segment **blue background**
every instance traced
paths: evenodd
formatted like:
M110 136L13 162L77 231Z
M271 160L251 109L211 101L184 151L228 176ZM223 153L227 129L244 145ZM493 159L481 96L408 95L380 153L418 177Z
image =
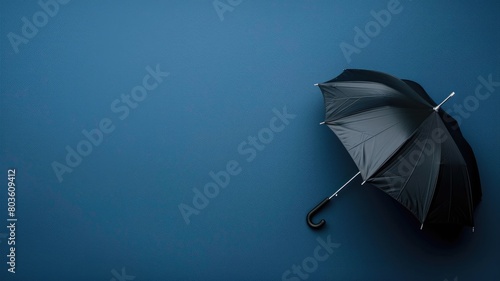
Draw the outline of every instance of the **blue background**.
M11 32L22 36L22 16L33 22L33 15L42 9L36 1L2 1L1 8L0 106L2 190L0 194L0 280L120 280L113 274L126 272L128 280L281 280L284 273L295 265L314 267L307 280L495 280L499 277L500 243L498 172L499 168L499 86L485 100L473 99L479 76L500 82L500 6L497 1L399 1L400 12L348 61L339 46L343 42L354 45L355 27L363 28L374 19L370 12L386 9L390 0L280 1L245 1L219 16L211 1L72 1L58 6L60 10L25 44L19 44L17 54L7 36ZM457 238L444 238L429 229L420 230L418 222L386 195L356 178L320 215L329 223L317 232L305 224L306 213L358 171L333 132L317 124L324 119L323 99L314 83L323 82L339 74L345 68L374 69L419 82L438 103L454 90L457 94L442 107L460 120L461 130L473 148L478 161L484 196L475 213L476 231L465 228ZM81 131L96 129L103 118L109 118L115 127L60 183L51 165L55 161L65 165L66 145L74 148L85 138ZM231 159L237 161L241 170L197 215L191 215L187 225L181 214L179 204L193 205L193 188L200 190L212 180L208 173L223 170ZM112 102L142 83L147 67L171 73L123 120L110 108ZM239 144L268 127L275 110L284 109L296 116L250 161L237 150ZM7 168L17 169L16 274L7 273ZM311 263L319 238L340 244L323 262ZM461 116L453 106L465 106L470 109Z

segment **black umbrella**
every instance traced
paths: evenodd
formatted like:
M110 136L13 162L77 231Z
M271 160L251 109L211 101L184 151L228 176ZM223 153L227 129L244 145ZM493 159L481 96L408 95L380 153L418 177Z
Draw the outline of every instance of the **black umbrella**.
M421 224L443 224L464 225L474 227L473 210L480 200L482 195L477 165L473 151L462 135L455 119L454 119L439 107L455 93L451 94L438 106L418 83L408 80L401 80L381 72L349 69L330 81L318 85L323 93L326 110L325 124L336 134L351 156L360 171L331 196L325 199L307 214L307 221L310 226L316 228L321 226L326 222L313 223L312 218L319 209L329 202L343 188L358 175L362 177L363 183L368 182L391 196L414 214Z

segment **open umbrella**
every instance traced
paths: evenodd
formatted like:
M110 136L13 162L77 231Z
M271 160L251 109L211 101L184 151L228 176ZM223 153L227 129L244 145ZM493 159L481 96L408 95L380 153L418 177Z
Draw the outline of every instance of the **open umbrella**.
M337 135L358 167L359 172L337 191L325 199L307 214L307 223L316 229L324 224L324 219L317 223L312 222L312 217L359 174L365 182L372 184L392 197L414 214L423 227L424 223L464 225L474 227L473 210L480 200L482 195L477 165L473 151L462 135L455 119L454 119L439 107L455 93L451 94L438 106L418 83L408 80L401 80L390 75L375 71L347 69L336 78L324 83L317 84L323 93L326 110L325 124Z

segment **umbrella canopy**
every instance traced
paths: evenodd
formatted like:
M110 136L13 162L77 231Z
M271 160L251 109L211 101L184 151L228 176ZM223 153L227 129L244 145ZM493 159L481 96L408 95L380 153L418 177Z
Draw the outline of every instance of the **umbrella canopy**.
M357 166L364 183L369 182L391 196L409 210L422 223L467 225L474 227L473 212L481 197L481 189L477 164L471 147L463 137L456 121L439 107L455 93L438 105L434 102L420 85L410 80L402 80L383 73L374 71L349 69L330 81L318 85L323 93L326 110L325 124L336 134L347 150ZM309 213L307 219L310 226L318 227L325 223L323 219L318 225L311 221L313 215L339 191L324 200Z

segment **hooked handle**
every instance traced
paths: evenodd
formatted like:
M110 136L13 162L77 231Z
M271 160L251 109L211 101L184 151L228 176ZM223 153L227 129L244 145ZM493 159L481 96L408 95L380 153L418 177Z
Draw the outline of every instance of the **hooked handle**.
M327 197L310 211L307 216L307 222L310 227L318 229L319 228L325 224L327 222L323 219L321 219L317 224L313 222L312 221L312 217L323 207L328 203L329 203L330 199L331 198Z

